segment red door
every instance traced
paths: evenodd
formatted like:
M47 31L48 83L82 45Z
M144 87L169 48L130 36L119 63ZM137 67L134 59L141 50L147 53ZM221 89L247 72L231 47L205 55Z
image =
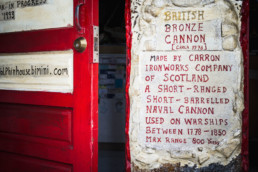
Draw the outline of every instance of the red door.
M0 112L0 172L7 172L80 172L97 171L97 161L98 149L97 145L98 125L98 66L97 62L98 50L98 0L58 0L50 1L46 0L30 1L4 1L0 5ZM87 48L83 51L79 41L74 45L75 40L82 37L87 40ZM81 48L78 52L74 47Z

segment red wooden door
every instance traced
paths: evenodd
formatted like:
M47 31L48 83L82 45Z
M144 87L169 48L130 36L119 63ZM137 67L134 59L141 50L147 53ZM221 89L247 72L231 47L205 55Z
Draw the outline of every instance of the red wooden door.
M58 0L50 1L40 0L30 4L25 1L12 1L15 3L6 2L4 5L0 3L0 23L0 74L0 172L42 172L80 172L97 171L98 113L98 64L94 62L93 57L97 57L97 38L98 34L94 31L94 27L97 31L98 21L98 0L67 0L63 1ZM87 41L87 46L84 52L79 52L74 49L74 41L80 37L84 37ZM65 18L61 22L63 15L70 10L73 14L71 20L73 23L63 26L58 26L58 23L66 22ZM45 12L38 11L38 14L34 14L29 17L23 22L23 18L30 14L29 10L46 8ZM49 13L56 19L61 18L60 21L48 21ZM69 4L68 1L71 1L72 5L68 6L63 5L61 10L60 4ZM22 17L21 23L15 21ZM68 64L71 66L65 68L61 67ZM30 65L30 59L26 56L33 57ZM34 26L34 20L37 23L37 27ZM44 22L48 23L45 29ZM65 85L71 81L71 85ZM41 18L39 23L37 17ZM10 69L9 73L5 71ZM6 26L9 30L3 27ZM54 63L57 67L53 66Z

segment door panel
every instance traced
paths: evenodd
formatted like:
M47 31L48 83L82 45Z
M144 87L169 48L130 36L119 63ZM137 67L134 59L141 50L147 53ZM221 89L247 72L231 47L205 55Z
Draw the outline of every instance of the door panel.
M59 171L72 171L76 172L91 171L97 171L97 159L98 107L98 63L93 63L94 41L94 26L98 26L98 0L74 0L72 6L73 12L73 20L72 24L54 26L44 25L39 28L28 27L29 29L23 29L22 23L18 24L18 28L19 32L3 33L0 34L0 66L4 64L11 64L16 69L15 60L21 61L33 53L39 55L34 62L29 59L18 64L28 69L29 63L40 62L58 65L63 63L67 59L63 52L72 52L72 59L73 63L69 74L72 78L71 87L65 91L58 87L59 79L55 79L52 75L41 79L35 76L22 76L25 78L24 83L28 82L35 83L35 79L43 85L35 89L25 89L14 81L15 89L5 88L1 87L0 95L0 171L12 172L19 171L24 171L28 172L33 171ZM83 36L87 41L87 47L85 51L81 53L76 51L73 47L74 40ZM66 9L68 14L70 7L56 6L56 8L49 8L50 11L59 17ZM68 1L53 0L48 3L68 3ZM1 75L0 82L5 78L12 80L12 76L7 76ZM44 57L38 54L49 54L48 59L42 60ZM35 7L24 7L25 10L32 9L38 9L39 5ZM34 22L37 24L33 18L28 17L25 21ZM23 77L17 77L18 83L22 83ZM56 84L56 89L48 89L52 84ZM12 64L12 55L17 56ZM50 19L46 18L48 24L54 17ZM70 19L62 23L69 23ZM58 8L62 11L54 10L52 10ZM79 16L74 15L78 11ZM58 59L54 54L58 53ZM18 30L16 26L13 30ZM16 10L22 10L17 7Z
M1 114L0 115L0 133L3 133L20 135L43 138L53 140L57 140L71 143L72 133L72 109L60 108L46 107L36 106L18 105L14 105L2 104L0 107Z
M10 91L6 90L7 91L0 90L0 102L13 103L23 104L38 105L54 106L59 107L73 107L73 94L51 93L49 92L35 92L29 91L31 92L14 91Z
M0 153L0 166L3 166L2 170L6 172L11 172L15 171L24 172L34 172L39 170L43 172L72 172L73 170L71 165L64 164L60 163L53 162L45 160L38 159L14 154ZM14 163L15 165L15 166L13 165Z

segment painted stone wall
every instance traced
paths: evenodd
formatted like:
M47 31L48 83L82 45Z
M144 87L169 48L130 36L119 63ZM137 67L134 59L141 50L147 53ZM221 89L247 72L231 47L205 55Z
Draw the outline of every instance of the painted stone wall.
M243 57L240 42L241 18L240 13L242 6L242 1L228 0L131 0L131 25L132 33L131 64L129 95L130 101L129 140L132 171L150 171L155 170L166 171L186 171L190 169L208 169L213 165L219 170L230 169L234 171L240 171L240 162L242 129L242 112L244 108L243 84L244 78Z

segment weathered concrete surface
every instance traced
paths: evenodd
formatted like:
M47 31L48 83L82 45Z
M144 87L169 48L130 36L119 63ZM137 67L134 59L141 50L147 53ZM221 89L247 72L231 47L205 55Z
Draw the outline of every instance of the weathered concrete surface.
M236 172L236 171L240 172L241 170L241 156L238 156L238 157L232 160L228 165L224 166L220 164L211 164L207 167L201 168L197 168L196 166L192 167L184 166L185 167L180 167L180 164L175 165L169 164L165 164L161 167L156 169L147 170L143 170L139 169L139 167L133 165L132 171L135 172Z

